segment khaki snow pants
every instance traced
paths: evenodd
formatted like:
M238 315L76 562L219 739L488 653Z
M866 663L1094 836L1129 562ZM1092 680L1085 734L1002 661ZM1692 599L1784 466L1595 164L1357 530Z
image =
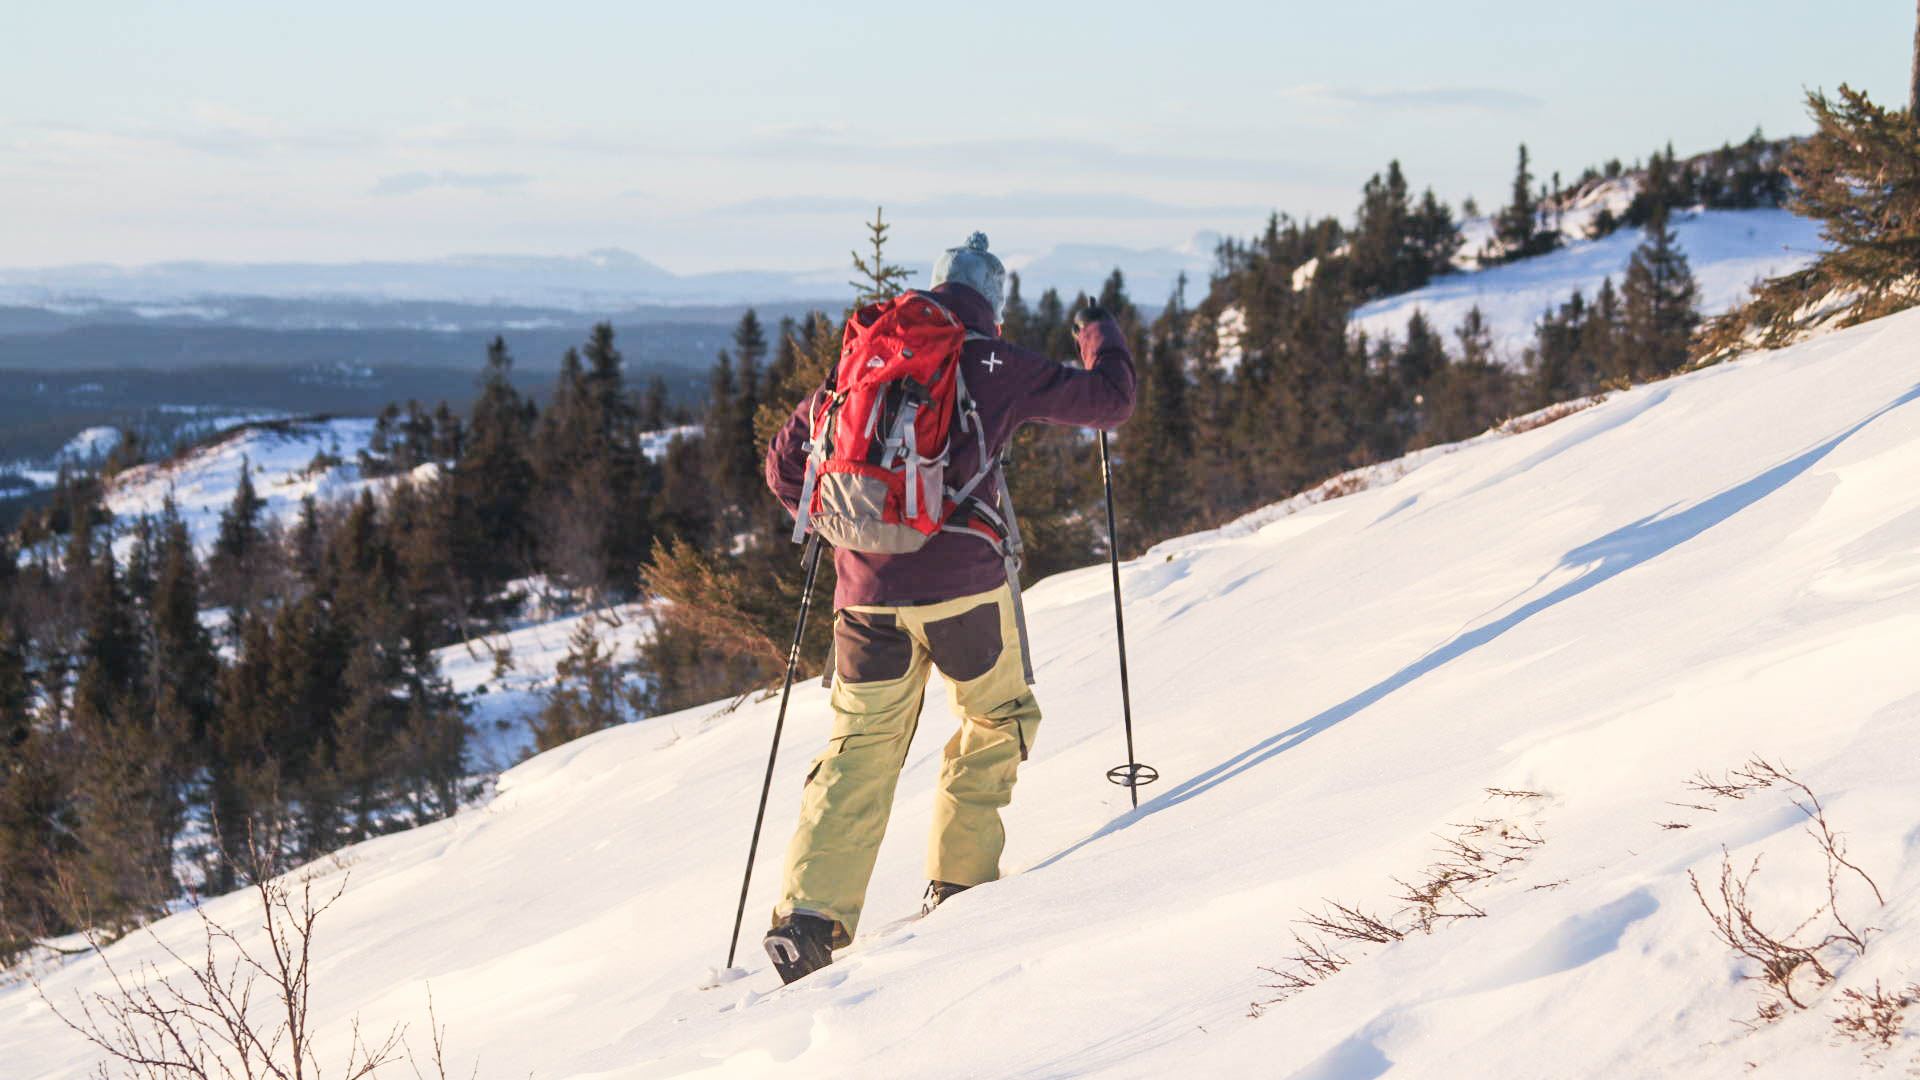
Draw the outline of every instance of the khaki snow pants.
M797 830L788 848L782 896L774 920L796 911L834 920L836 947L852 941L902 769L920 714L931 663L953 685L961 726L946 744L935 798L927 872L929 879L970 886L997 879L1005 835L998 811L1010 802L1018 766L1032 746L1041 715L1026 680L1010 590L1004 585L992 591L945 602L914 606L850 606L838 612L834 637L833 730L826 750L815 759L806 781Z

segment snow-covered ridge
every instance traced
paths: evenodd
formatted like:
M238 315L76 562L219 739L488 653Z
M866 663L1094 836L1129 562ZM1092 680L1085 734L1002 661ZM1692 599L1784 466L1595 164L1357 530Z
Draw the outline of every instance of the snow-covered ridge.
M1139 755L1163 774L1136 812L1102 774L1123 757L1105 566L1053 576L1028 594L1043 724L1008 817L1007 876L916 922L930 794L951 722L937 690L906 765L860 939L828 970L784 990L750 944L745 977L702 991L724 950L775 703L695 709L606 731L537 757L504 775L493 803L432 826L363 843L313 872L351 880L321 928L313 1024L326 1046L341 1043L356 1012L372 1030L421 1016L428 981L459 1071L551 1077L858 1076L1690 1077L1835 1077L1911 1067L1914 1035L1881 1052L1833 1035L1844 989L1914 982L1920 941L1920 665L1920 310L1613 396L1557 422L1413 461L1396 481L1171 542L1123 566ZM1736 767L1757 753L1793 767L1888 902L1847 885L1841 903L1869 932L1864 956L1832 958L1837 984L1803 989L1810 1008L1747 1031L1760 992L1712 933L1687 877L1765 855L1752 892L1764 923L1785 933L1827 901L1823 866L1782 791L1694 810L1687 777ZM1519 862L1461 893L1481 912L1387 944L1341 946L1348 964L1320 985L1263 1010L1301 914L1337 900L1406 924L1395 895L1457 824L1497 820L1540 840ZM802 778L828 730L824 691L797 686L750 906L749 934L770 908ZM79 1077L90 1057L24 986L0 988L0 1062L23 1077ZM56 1000L106 983L102 966L82 960L43 980ZM112 950L121 971L165 956L139 934ZM206 913L235 928L252 924L246 896L211 901ZM191 915L155 926L172 948L190 950L201 932Z
M309 496L321 501L356 497L367 484L356 463L359 452L368 446L375 421L363 417L321 420L295 420L246 425L226 437L192 451L177 460L152 463L122 472L110 483L104 502L117 521L129 521L143 514L158 516L171 495L197 546L204 553L217 537L220 514L232 503L243 463L251 470L256 493L263 500L262 519L289 525L300 513L302 501ZM313 466L322 454L338 459L338 464Z
M129 521L144 514L157 516L170 495L203 554L217 537L219 516L232 503L243 463L251 470L256 493L263 501L262 519L287 526L299 516L303 501L310 496L320 503L356 499L364 488L378 491L396 482L426 480L438 475L438 465L428 464L403 477L365 478L357 461L370 442L375 422L368 418L285 420L243 424L231 433L178 458L129 469L112 479L104 503L117 520ZM691 437L701 430L696 424L643 434L642 451L658 461L675 437Z
M1604 205L1618 214L1631 193L1595 191L1593 205L1577 205L1561 218L1566 246L1554 252L1480 270L1471 269L1441 277L1420 289L1371 302L1354 312L1352 326L1374 338L1404 339L1408 320L1417 309L1448 339L1472 307L1479 305L1491 328L1496 348L1508 362L1517 362L1542 314L1564 303L1576 289L1590 300L1608 276L1618 289L1632 254L1645 237L1641 229L1623 228L1599 240L1585 240L1585 222ZM1701 289L1700 308L1711 316L1744 302L1756 281L1796 270L1812 262L1823 248L1818 223L1778 209L1696 210L1675 213L1671 224ZM1477 252L1492 230L1484 218L1465 223L1463 253Z

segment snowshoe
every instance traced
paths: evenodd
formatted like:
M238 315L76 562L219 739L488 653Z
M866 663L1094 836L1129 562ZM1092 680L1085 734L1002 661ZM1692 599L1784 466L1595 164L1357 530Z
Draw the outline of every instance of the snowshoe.
M784 918L765 936L763 944L784 984L789 984L832 963L831 950L835 924L830 920L803 913L795 913Z
M930 881L924 897L921 913L923 917L929 914L948 898L971 887L940 881Z

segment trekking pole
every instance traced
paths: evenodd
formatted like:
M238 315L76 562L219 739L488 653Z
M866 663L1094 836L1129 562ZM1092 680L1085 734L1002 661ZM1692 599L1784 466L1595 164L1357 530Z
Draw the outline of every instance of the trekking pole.
M1128 788L1133 807L1138 808L1137 788L1158 780L1157 770L1135 760L1120 579L1111 464L1107 432L1102 429L1099 433L1100 456L1105 496L1118 649L1120 683L1128 762L1109 770L1106 775L1111 782Z
M757 848L761 834L789 699L797 668L804 630L809 613L820 556L821 541L816 533L809 538L805 556L805 570L801 601L794 636L788 653L783 688L744 874L726 966L730 970L734 965Z

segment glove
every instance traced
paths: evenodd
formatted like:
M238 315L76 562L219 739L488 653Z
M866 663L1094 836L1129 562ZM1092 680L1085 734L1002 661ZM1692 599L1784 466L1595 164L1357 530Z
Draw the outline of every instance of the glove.
M1091 301L1087 306L1081 308L1074 314L1073 321L1074 330L1077 332L1092 324L1109 317L1109 313Z

